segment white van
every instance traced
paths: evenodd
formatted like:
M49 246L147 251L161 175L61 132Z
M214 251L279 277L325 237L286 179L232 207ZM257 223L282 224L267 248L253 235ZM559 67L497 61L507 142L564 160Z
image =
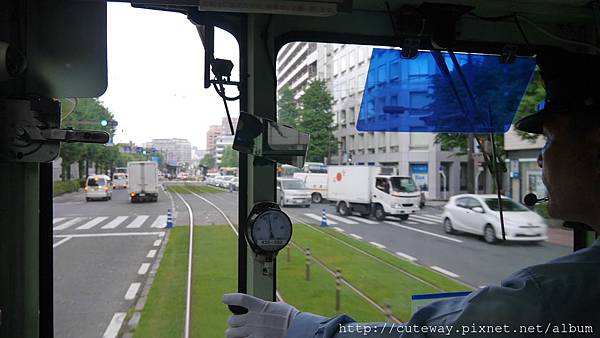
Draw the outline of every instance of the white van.
M115 189L122 188L127 189L128 185L128 178L126 173L115 173L114 175L113 173L112 185L113 189Z
M277 180L276 197L278 202L280 206L293 205L301 205L305 207L310 207L311 201L311 192L308 190L306 188L303 181L299 179L289 178L278 178Z
M103 200L110 200L112 196L112 189L110 181L110 177L106 175L91 175L86 179L86 183L84 189L86 200L87 201L98 199Z

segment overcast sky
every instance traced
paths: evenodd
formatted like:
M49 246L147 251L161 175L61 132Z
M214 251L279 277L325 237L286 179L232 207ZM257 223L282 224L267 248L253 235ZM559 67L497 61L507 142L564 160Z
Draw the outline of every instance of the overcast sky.
M212 88L203 89L203 78L204 50L194 25L182 14L132 8L129 4L108 2L108 89L100 98L119 122L115 142L133 142L139 144L149 141L153 138L185 138L201 149L206 148L206 133L209 125L221 123L221 119L226 116L222 100ZM233 74L237 74L239 70L237 41L230 34L217 29L215 33L215 57L231 59L234 63ZM239 102L228 102L232 116L237 116L239 111ZM228 87L228 96L237 96L237 89Z

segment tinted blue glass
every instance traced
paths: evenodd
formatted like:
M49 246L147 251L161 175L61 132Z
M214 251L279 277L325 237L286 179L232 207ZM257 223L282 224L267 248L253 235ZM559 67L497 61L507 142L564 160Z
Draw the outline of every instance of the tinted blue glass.
M416 59L401 59L399 50L381 49L373 49L369 70L361 105L357 126L358 131L438 132L461 133L503 133L508 131L535 68L535 60L531 57L520 57L510 64L501 64L498 56L473 54L451 54L436 52L420 52Z

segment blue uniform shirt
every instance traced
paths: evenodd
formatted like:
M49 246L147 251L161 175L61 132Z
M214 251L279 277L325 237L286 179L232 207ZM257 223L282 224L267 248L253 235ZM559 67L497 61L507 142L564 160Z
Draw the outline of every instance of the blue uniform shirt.
M286 338L322 338L395 337L399 338L430 337L600 337L600 238L590 247L546 263L526 268L514 274L502 282L500 286L489 286L476 290L465 298L444 300L433 303L417 311L405 326L388 323L369 323L359 324L345 314L332 318L328 318L304 312L297 315L291 324Z

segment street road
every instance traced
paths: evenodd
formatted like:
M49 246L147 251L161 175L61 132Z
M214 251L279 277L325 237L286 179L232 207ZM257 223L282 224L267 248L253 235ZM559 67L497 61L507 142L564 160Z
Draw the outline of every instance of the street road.
M64 195L54 199L54 291L55 337L68 338L102 337L106 333L108 337L115 336L129 306L133 305L139 295L162 240L166 221L167 209L171 208L171 201L166 194L161 191L158 203L130 203L126 190L115 190L111 201L96 201L86 202L83 192Z

